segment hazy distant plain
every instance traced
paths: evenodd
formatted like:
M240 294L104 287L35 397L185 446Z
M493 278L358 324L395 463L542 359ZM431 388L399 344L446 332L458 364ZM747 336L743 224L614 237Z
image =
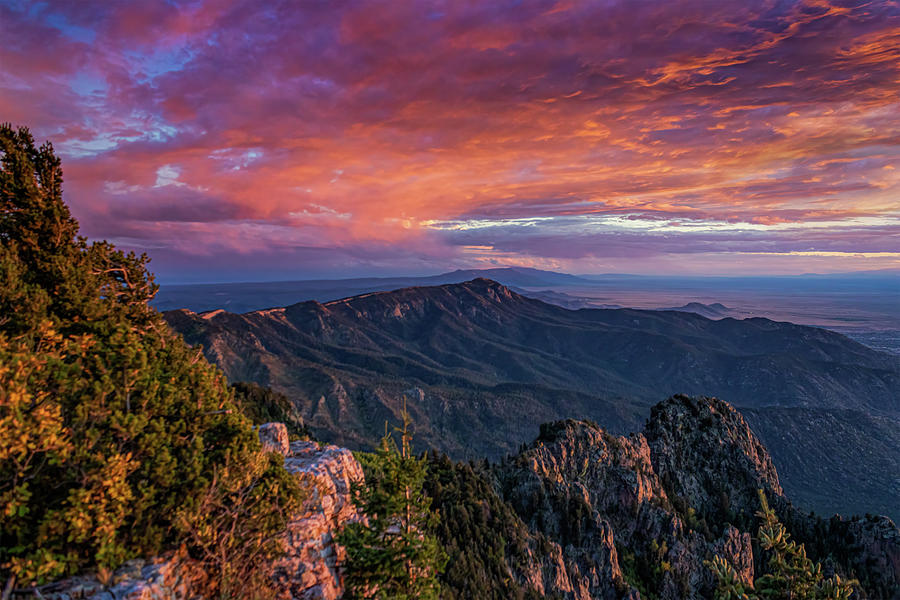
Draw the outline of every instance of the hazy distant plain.
M822 327L838 331L873 348L900 354L900 277L888 276L869 277L851 276L802 276L769 278L600 278L589 286L553 290L584 298L602 305L618 305L635 308L651 309L682 306L694 302L706 304L721 303L729 308L725 316L736 318L760 317Z

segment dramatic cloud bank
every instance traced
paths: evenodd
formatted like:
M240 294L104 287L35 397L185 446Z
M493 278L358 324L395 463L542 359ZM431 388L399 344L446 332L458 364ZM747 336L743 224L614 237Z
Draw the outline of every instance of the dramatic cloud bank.
M67 197L86 234L149 253L163 279L224 280L433 271L460 266L515 264L582 272L775 273L900 268L900 3L894 0L681 0L366 2L253 0L0 2L0 119L30 126L38 139L51 139L64 158Z

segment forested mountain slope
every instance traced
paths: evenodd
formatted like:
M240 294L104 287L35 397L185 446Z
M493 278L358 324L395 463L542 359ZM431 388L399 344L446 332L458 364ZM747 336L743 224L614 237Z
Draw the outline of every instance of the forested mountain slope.
M407 397L421 446L441 449L456 457L502 456L533 436L539 423L573 417L593 419L621 432L643 421L649 406L661 397L676 393L715 395L743 408L790 407L834 411L840 420L858 423L866 416L896 417L900 408L900 358L880 353L827 330L759 319L710 319L684 312L585 309L573 311L521 296L494 281L478 279L464 283L375 293L324 303L310 302L238 315L221 311L199 314L184 310L166 312L166 320L191 343L203 344L207 357L220 365L232 381L249 380L269 385L289 395L318 437L353 447L367 446L380 437L386 420L395 421L403 396ZM798 501L817 510L868 511L888 503L883 494L897 492L898 482L875 481L873 468L882 468L883 456L865 458L863 437L855 436L846 443L853 445L854 467L867 475L860 480L862 499L871 498L873 507L846 502L834 477L797 487ZM820 443L815 430L791 426L806 444ZM805 458L790 456L789 486ZM776 449L776 460L788 455ZM896 461L896 449L886 459Z

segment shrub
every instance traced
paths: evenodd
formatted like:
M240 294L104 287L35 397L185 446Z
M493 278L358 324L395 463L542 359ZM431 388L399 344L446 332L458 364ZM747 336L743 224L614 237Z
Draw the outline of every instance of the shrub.
M179 516L179 528L185 532L184 539L202 572L211 574L200 590L205 598L260 600L270 598L272 594L267 563L285 552L284 528L291 516L299 511L307 495L295 478L282 467L280 455L258 453L252 461L234 468L227 463L217 468L209 485L198 501L198 511L189 511Z
M427 457L413 457L411 450L410 420L404 406L400 447L388 433L376 452L367 459L366 483L357 482L353 487L354 502L366 517L366 521L347 524L336 540L347 549L345 565L346 598L371 599L417 600L438 599L440 592L439 577L448 559L432 532L438 518L430 509L431 500L425 495L423 488L427 472Z
M146 268L147 257L122 252L105 242L86 243L62 199L62 169L49 143L37 148L27 129L0 125L0 576L11 582L37 583L88 568L112 569L130 557L153 555L173 546L188 525L203 517L204 499L215 476L224 466L236 471L256 460L260 445L247 419L234 409L232 395L221 373L204 360L199 349L188 347L147 303L158 290Z
M757 600L765 598L782 598L796 600L849 600L858 582L843 580L838 574L825 579L820 564L815 563L807 557L804 545L791 540L791 536L770 507L763 491L758 490L761 508L757 515L762 521L758 533L760 546L767 556L764 572L751 584L742 581L733 567L718 555L707 563L717 581L716 600Z

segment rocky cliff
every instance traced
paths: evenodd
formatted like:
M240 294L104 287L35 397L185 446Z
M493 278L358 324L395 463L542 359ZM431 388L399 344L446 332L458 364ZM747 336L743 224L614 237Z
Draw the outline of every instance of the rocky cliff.
M291 519L284 533L286 553L271 566L272 580L272 598L280 600L333 600L342 597L343 587L340 566L342 549L334 543L333 535L344 523L360 518L350 499L350 483L363 478L361 467L348 449L302 441L289 443L286 427L278 422L261 426L258 431L265 450L284 454L286 470L303 479L312 493L302 511ZM181 552L150 560L131 560L110 576L105 585L93 576L75 577L33 590L21 590L13 594L14 598L42 597L48 600L181 600L194 597L191 582L204 577Z
M734 565L745 580L753 579L753 553L750 534L725 523L714 532L697 517L698 511L691 506L707 506L709 491L704 475L670 468L662 471L670 477L686 480L694 496L673 495L682 490L665 486L658 467L674 460L689 460L692 452L703 453L699 439L684 439L678 434L695 430L696 423L678 423L681 408L671 404L653 419L645 432L614 437L595 424L581 421L566 421L544 426L537 441L516 457L499 465L496 474L504 494L532 531L538 531L562 547L569 579L578 583L563 597L576 599L637 597L686 598L711 597L714 583L703 560L717 553ZM745 424L736 441L721 437L723 452L718 452L720 463L743 475L733 487L739 487L746 480L763 480L775 473L767 456L743 454L742 448L757 445ZM663 443L653 436L661 430L684 445ZM731 409L708 436L720 435ZM756 494L751 486L745 493Z
M485 572L506 572L518 585L512 597L555 597L574 600L636 598L680 599L713 597L714 582L704 562L717 554L732 564L744 581L752 581L763 560L752 540L759 526L757 490L762 488L796 539L805 543L813 559L823 561L826 570L860 580L859 598L900 598L900 533L888 518L824 520L798 511L784 495L771 457L740 414L726 403L715 399L677 396L655 406L643 432L616 437L592 422L569 420L543 425L539 438L516 454L495 465L474 465L458 487L465 490L481 479L483 501L473 498L465 508L469 523L458 530L488 528L477 535L486 540L498 536L509 541L503 549L494 547L489 552L502 553L503 563L498 565L490 555L467 559L466 554L479 550L460 545L459 559L470 565L471 573L457 572L448 577L448 582L474 578ZM437 508L451 511L448 489L452 485L445 480L437 488ZM434 469L447 474L441 459L434 459ZM445 539L458 535L447 529Z
M290 443L290 451L285 460L285 466L289 472L306 478L312 487L314 496L308 510L290 521L286 530L287 553L273 565L273 579L278 599L319 600L330 600L342 597L343 588L339 563L343 559L342 548L335 543L333 537L343 524L360 518L351 501L351 482L363 480L362 468L348 449L302 441Z

